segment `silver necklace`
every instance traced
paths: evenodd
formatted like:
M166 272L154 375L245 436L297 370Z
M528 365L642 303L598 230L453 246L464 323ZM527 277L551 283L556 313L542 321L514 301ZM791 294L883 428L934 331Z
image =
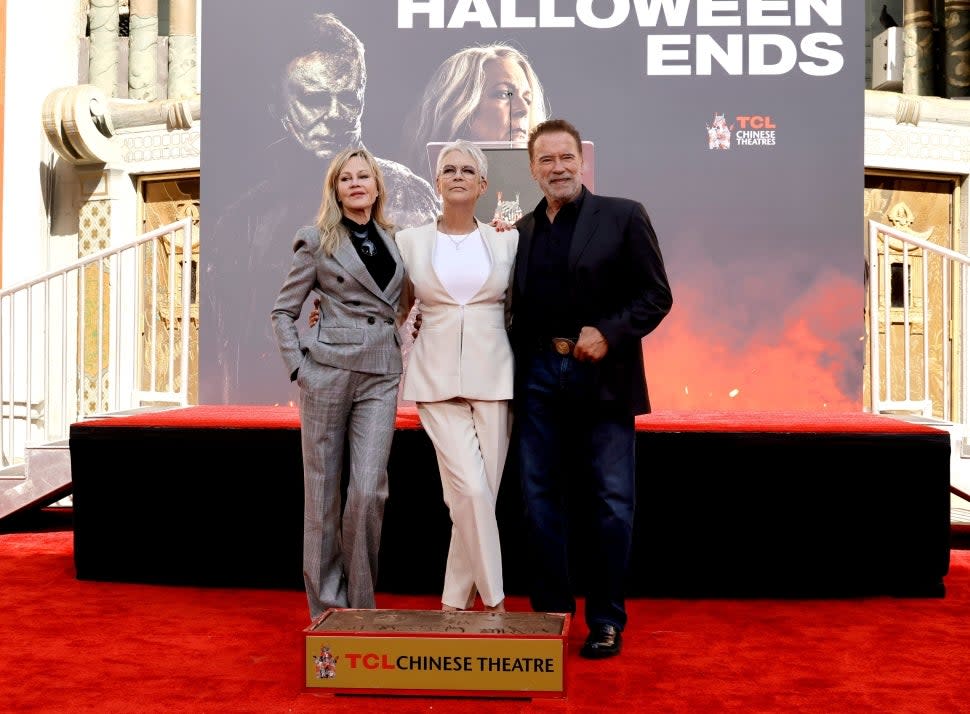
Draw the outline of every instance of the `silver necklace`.
M469 238L477 232L478 229L477 226L472 231L456 239L456 237L448 233L442 232L449 240L452 244L456 250L460 249L462 244Z
M369 238L369 231L357 232L359 231L351 229L351 232L357 240L361 253L368 257L373 257L376 253L376 246L373 241Z

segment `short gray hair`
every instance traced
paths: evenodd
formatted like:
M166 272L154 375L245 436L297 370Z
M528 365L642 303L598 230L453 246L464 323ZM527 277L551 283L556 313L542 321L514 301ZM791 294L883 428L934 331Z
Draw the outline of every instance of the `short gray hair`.
M447 154L454 151L462 152L470 156L476 164L481 177L487 179L487 172L488 170L487 159L483 151L476 145L472 142L463 139L459 139L446 144L442 148L437 157L435 175L440 174L444 159Z

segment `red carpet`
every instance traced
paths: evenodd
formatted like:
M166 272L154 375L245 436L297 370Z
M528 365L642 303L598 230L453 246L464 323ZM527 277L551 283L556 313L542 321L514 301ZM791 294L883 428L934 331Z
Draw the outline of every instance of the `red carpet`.
M739 412L660 411L636 418L638 431L712 432L741 433L763 432L768 433L938 434L938 429L885 416L856 412L793 411ZM106 425L137 428L156 428L299 429L299 415L297 407L254 405L199 405L156 412L147 412L84 422L86 426ZM413 406L403 405L398 411L396 429L420 429L417 411Z
M576 655L584 633L580 615L571 635L566 700L500 700L341 696L303 691L302 628L308 623L302 592L151 586L75 580L72 531L0 533L0 709L6 712L359 712L619 712L874 712L913 713L970 711L965 685L970 663L970 551L953 550L946 598L818 600L696 600L644 599L632 601L624 653L611 661L590 662ZM380 596L379 608L435 608L434 597ZM511 609L525 609L524 600L510 599Z

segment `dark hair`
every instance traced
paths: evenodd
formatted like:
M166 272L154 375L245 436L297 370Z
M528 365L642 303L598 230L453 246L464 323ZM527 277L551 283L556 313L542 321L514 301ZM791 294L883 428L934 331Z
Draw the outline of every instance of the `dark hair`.
M366 66L364 60L364 45L358 37L332 13L313 12L306 18L294 23L287 33L288 40L279 50L286 53L282 60L278 82L280 87L285 86L286 80L294 60L311 55L337 55L349 63L359 63L362 71L362 80L366 82Z
M579 132L574 125L564 119L554 118L542 122L535 126L530 132L528 140L528 152L530 161L533 159L534 145L537 138L543 134L557 132L565 132L572 136L576 142L577 148L581 155L582 149L582 141Z

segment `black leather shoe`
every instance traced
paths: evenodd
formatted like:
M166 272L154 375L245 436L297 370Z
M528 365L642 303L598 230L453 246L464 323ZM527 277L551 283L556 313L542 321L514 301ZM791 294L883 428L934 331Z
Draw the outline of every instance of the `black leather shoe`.
M593 626L580 652L581 657L595 659L611 657L620 653L622 645L621 631L615 626L607 624Z

